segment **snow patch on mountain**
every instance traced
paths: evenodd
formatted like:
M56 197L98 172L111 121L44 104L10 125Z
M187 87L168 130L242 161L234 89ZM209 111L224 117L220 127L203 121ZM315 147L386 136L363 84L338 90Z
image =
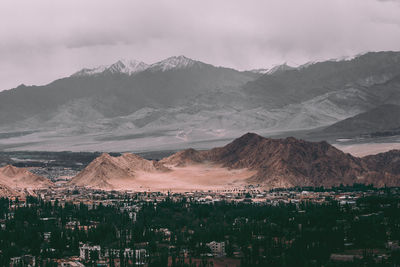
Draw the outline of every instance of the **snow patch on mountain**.
M358 53L360 54L350 55L340 57L327 60L328 61L340 62L341 61L350 61L355 59L361 56L367 54L365 53Z
M119 61L111 65L107 70L111 72L112 73L125 73L130 75L146 70L149 66L149 65L143 62L135 60L119 60Z
M289 70L293 70L297 68L292 66L291 66L286 63L284 63L282 64L276 65L271 68L267 69L266 68L254 69L253 69L249 71L255 73L260 74L267 74L271 75L272 74Z
M79 71L72 75L73 76L89 76L96 75L104 73L121 73L131 75L146 70L149 66L149 65L141 61L133 60L122 59L110 65L104 65L97 67L89 69L90 68L85 68Z
M103 65L93 68L84 68L81 70L71 75L72 77L76 77L89 76L96 75L104 72L108 67L107 65Z
M120 73L130 75L132 75L143 71L149 69L152 71L162 71L162 72L174 69L181 69L188 68L201 63L201 62L193 60L182 55L180 56L174 56L150 65L140 61L134 60L121 59L114 63L110 65L103 65L93 68L85 68L71 75L73 77L81 77L97 75L107 73Z
M167 71L173 69L182 69L191 67L197 63L199 63L197 61L193 60L182 55L180 56L173 56L159 62L152 64L149 69L153 71Z
M259 74L264 74L268 73L269 69L261 68L257 69L252 69L248 71Z
M307 62L297 67L297 69L304 69L309 67L317 63L326 62L336 62L351 61L366 54L367 53L361 53L354 55L344 56L336 58L332 58L328 60L324 59L321 59Z

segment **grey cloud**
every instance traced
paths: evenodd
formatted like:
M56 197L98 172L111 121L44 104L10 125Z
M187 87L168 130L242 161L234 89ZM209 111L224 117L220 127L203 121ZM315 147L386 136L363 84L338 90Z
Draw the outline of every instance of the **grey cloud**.
M176 0L144 1L125 0L109 1L102 0L70 1L54 1L50 0L24 1L1 0L0 5L0 90L15 86L21 83L34 84L42 84L70 74L81 68L111 63L121 58L134 58L151 63L175 54L183 54L212 64L244 69L266 67L283 62L299 64L312 60L319 60L356 54L370 50L400 50L400 8L399 1L357 0L337 0L333 1L305 0L294 1L284 0L253 0L249 1L229 0L180 1Z

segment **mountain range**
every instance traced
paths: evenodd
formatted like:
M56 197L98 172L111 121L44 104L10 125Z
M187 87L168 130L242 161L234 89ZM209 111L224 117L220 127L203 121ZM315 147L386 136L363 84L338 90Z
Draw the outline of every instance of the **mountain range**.
M222 147L201 151L189 149L178 152L157 162L144 159L132 154L125 154L119 157L114 157L104 154L87 166L84 170L71 180L70 185L83 186L100 189L147 190L187 190L206 190L222 188L226 190L242 188L251 185L264 189L281 188L289 188L298 186L329 187L342 185L351 185L355 183L372 184L379 187L400 185L400 170L398 164L400 157L400 150L396 150L362 158L354 157L339 150L326 142L309 142L291 137L283 139L276 139L266 138L253 133L248 133Z
M371 52L348 59L314 62L297 67L293 67L283 64L268 70L238 71L230 68L218 67L182 56L171 57L153 64L148 64L134 60L120 60L111 65L83 69L69 76L43 86L20 86L16 88L0 92L0 149L26 150L119 151L140 151L180 149L190 146L205 149L220 145L248 131L256 131L264 135L272 135L283 133L311 140L322 140L329 136L330 140L343 137L343 133L362 134L374 134L373 127L361 132L352 131L348 119L366 113L364 124L370 118L367 114L382 106L400 104L400 52ZM388 117L378 130L385 132L396 128L395 122ZM298 135L298 131L310 131L317 134ZM345 127L339 131L337 127Z
M62 187L72 188L81 187L104 190L157 191L166 191L183 192L199 190L205 191L212 190L239 190L250 187L265 189L302 187L307 186L328 188L333 186L358 184L372 184L378 187L391 186L400 186L400 169L398 163L400 159L400 150L392 150L388 152L362 157L355 157L341 151L324 141L320 142L310 142L291 137L279 139L268 138L252 133L247 133L224 146L206 150L187 149L175 153L158 161L145 159L135 154L127 153L114 157L104 153L89 164L79 173L65 184L61 185L54 185L49 179L34 174L23 168L18 168L10 165L0 168L0 196L22 196L28 194L35 194L35 190Z

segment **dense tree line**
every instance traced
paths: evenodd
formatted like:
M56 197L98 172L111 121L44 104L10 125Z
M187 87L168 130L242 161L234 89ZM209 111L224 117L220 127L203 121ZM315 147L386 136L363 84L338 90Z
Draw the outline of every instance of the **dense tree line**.
M100 245L105 249L117 249L145 247L150 254L149 261L150 266L165 266L170 255L174 266L183 266L183 251L188 251L191 258L200 258L210 251L205 244L211 241L225 241L227 257L240 256L242 266L338 266L330 261L330 255L345 250L347 245L364 252L364 259L351 263L355 265L376 264L371 255L373 249L384 249L387 240L400 240L400 205L398 196L386 195L359 198L355 206L342 205L332 200L322 203L305 202L274 205L263 205L219 202L212 204L193 203L186 200L175 202L168 199L161 203L143 202L135 223L130 217L128 213L119 207L99 205L91 208L84 204L76 205L69 203L62 205L56 201L52 203L31 197L27 198L25 207L21 207L11 210L9 205L17 203L4 198L0 199L0 215L4 226L0 231L0 266L7 266L9 258L26 254L35 255L44 262L48 259L78 255L80 242ZM400 254L394 251L383 265L391 263L400 263ZM81 226L89 226L85 229L65 227L72 222ZM124 199L120 204L133 205L134 199ZM167 228L170 235L160 230ZM45 232L52 234L47 239Z

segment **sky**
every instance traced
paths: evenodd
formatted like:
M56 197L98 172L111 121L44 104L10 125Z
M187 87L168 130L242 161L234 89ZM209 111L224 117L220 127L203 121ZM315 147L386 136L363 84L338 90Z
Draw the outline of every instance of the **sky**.
M148 0L144 1L128 0L34 0L0 0L0 90L10 89L21 84L32 85L42 85L59 78L68 76L82 68L114 63L120 59L137 59L150 64L175 55L182 55L218 66L232 67L241 70L260 68L268 68L285 62L291 65L299 65L310 61L340 58L370 51L400 50L400 0L216 0Z

